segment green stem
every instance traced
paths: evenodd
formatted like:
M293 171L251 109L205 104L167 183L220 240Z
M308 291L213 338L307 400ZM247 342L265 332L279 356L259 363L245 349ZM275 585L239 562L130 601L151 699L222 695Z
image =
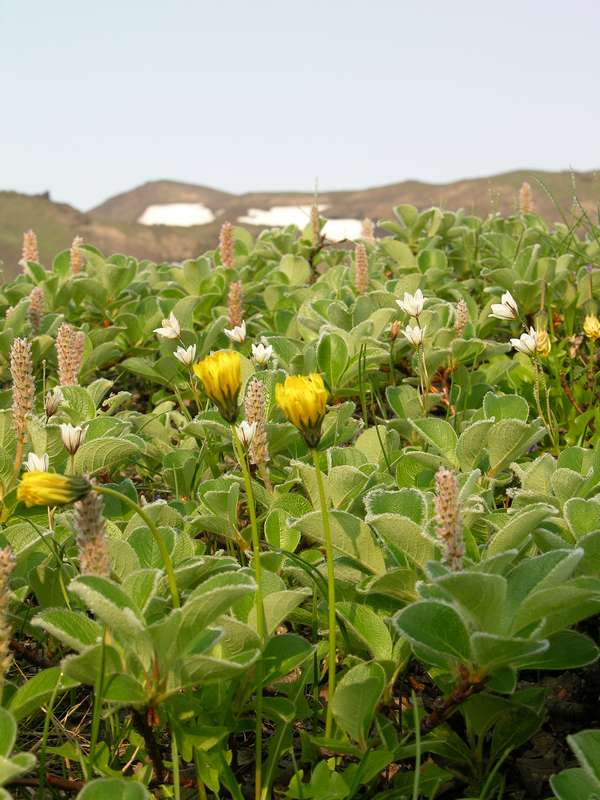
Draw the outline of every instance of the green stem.
M180 800L181 796L180 776L179 765L179 756L176 735L173 730L171 733L171 752L173 776L173 791L175 800Z
M267 635L262 588L262 570L260 558L260 544L258 530L255 501L249 467L246 453L238 437L234 425L232 425L232 438L237 457L242 470L250 519L253 553L253 563L255 574L255 580L257 585L255 599L257 615L257 631L263 647L266 643ZM263 662L259 659L256 670L256 704L255 747L256 754L255 777L255 797L259 800L263 799L262 784L262 739L263 705Z
M332 735L333 721L332 706L335 689L336 639L335 579L331 530L323 479L317 451L313 447L311 451L316 473L325 540L327 571L328 605L329 642L328 663L328 694L325 735L328 739Z
M135 512L136 512L151 532L159 549L164 566L170 593L172 598L173 606L177 608L181 606L179 594L176 583L172 561L165 541L158 528L148 514L133 500L120 492L102 485L94 485L94 490L104 495L113 497L118 500L124 503Z
M98 739L100 724L100 719L103 695L106 652L106 643L108 631L107 626L104 626L102 641L101 660L99 673L96 680L94 690L94 698L92 724L89 753L88 767L89 771L88 779L91 780L94 774L95 751Z

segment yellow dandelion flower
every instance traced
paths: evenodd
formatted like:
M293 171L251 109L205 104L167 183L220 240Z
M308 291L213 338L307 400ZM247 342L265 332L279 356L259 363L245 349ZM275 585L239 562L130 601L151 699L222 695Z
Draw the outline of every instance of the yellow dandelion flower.
M238 398L241 386L241 363L239 353L232 350L221 350L211 354L193 366L194 373L201 379L206 393L212 402L217 406L220 413L226 421L232 423L236 421L238 414Z
M38 471L25 472L17 488L17 499L23 502L28 506L35 506L40 505L55 506L69 504L84 497L91 490L91 485L86 478L75 476L67 476L53 473Z
M317 373L313 373L307 376L288 376L284 383L276 385L276 401L289 421L301 432L310 447L315 447L319 442L321 435L321 425L326 412L326 404L328 396L322 377Z

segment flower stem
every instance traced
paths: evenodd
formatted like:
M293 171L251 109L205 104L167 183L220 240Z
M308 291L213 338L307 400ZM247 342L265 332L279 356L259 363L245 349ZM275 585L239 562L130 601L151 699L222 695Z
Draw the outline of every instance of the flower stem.
M333 721L332 706L335 689L336 635L335 577L334 573L333 552L331 530L322 474L317 451L313 448L311 452L316 475L324 530L327 568L328 604L329 645L328 660L328 696L326 718L325 736L328 738L332 736Z
M159 549L164 566L170 593L172 598L173 606L178 609L181 606L180 599L176 583L172 561L165 541L161 533L156 525L147 513L133 500L120 492L102 485L94 485L93 490L102 494L113 497L124 503L139 515L151 532Z
M246 493L251 529L253 552L253 563L257 588L255 598L257 617L257 631L263 647L266 643L267 635L262 588L262 571L260 559L260 544L258 530L255 499L252 487L251 477L246 453L238 437L234 425L232 425L232 437L235 450L242 470ZM262 733L263 711L263 662L259 659L256 670L256 699L255 730L255 799L262 800Z

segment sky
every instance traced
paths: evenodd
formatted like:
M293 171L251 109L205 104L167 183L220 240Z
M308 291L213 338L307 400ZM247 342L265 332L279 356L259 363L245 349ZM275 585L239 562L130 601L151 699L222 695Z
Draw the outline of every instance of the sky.
M111 196L152 179L170 178L236 192L271 190L321 190L363 188L412 178L438 183L521 168L586 170L600 167L600 114L598 110L600 3L596 0L325 0L57 0L0 0L0 188L35 193L50 191L52 198L87 210Z

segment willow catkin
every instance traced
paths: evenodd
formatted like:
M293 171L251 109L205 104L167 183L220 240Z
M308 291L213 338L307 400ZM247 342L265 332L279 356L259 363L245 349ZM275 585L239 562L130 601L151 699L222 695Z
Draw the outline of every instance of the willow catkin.
M25 338L15 338L12 343L10 354L10 369L12 380L13 406L12 404L14 426L17 439L20 443L24 440L26 417L33 409L35 390L34 386L32 362L31 345Z
M364 218L362 222L362 227L361 238L369 243L375 243L374 225L373 221L369 218Z
M6 675L11 664L12 658L10 649L11 629L9 618L10 590L10 579L16 563L15 557L10 547L0 548L0 695L1 695Z
M528 182L523 182L519 191L519 210L521 214L528 214L532 212L533 208L532 191Z
M106 524L103 514L103 499L96 491L91 491L81 500L74 504L75 515L76 541L79 552L80 568L82 574L89 574L110 577L111 568L106 529Z
M355 249L355 289L358 294L363 294L367 292L369 280L368 257L366 248L363 243L357 243Z
M28 319L33 331L35 334L39 333L43 316L45 296L42 287L36 286L31 291L29 296Z
M82 331L78 331L67 323L63 323L58 330L56 340L56 346L58 365L58 372L59 384L65 386L78 385L78 377L82 362L85 339L85 335Z
M22 255L22 262L30 261L39 262L39 253L37 236L31 228L23 234Z
M461 298L458 302L455 309L455 319L454 328L458 337L461 337L469 320L468 306L465 300Z
M464 550L464 544L459 503L459 494L457 477L455 473L447 468L441 467L435 475L436 492L434 501L437 521L437 530L438 536L442 543L444 552L444 563L453 571L458 571L462 569Z
M228 319L230 327L236 327L241 324L243 317L243 309L242 305L243 291L242 283L239 281L235 281L230 284L228 295Z
M77 235L73 240L70 250L70 265L72 274L76 274L80 273L84 264L84 257L81 250L81 245L83 242L83 238Z
M232 268L234 265L234 246L233 227L230 222L226 222L221 226L219 240L220 257L222 265L227 268Z
M256 378L253 378L248 387L245 399L245 412L246 420L251 424L256 422L256 431L249 448L249 454L250 462L256 466L266 463L269 459L268 444L265 424L266 422L266 392L264 384Z

